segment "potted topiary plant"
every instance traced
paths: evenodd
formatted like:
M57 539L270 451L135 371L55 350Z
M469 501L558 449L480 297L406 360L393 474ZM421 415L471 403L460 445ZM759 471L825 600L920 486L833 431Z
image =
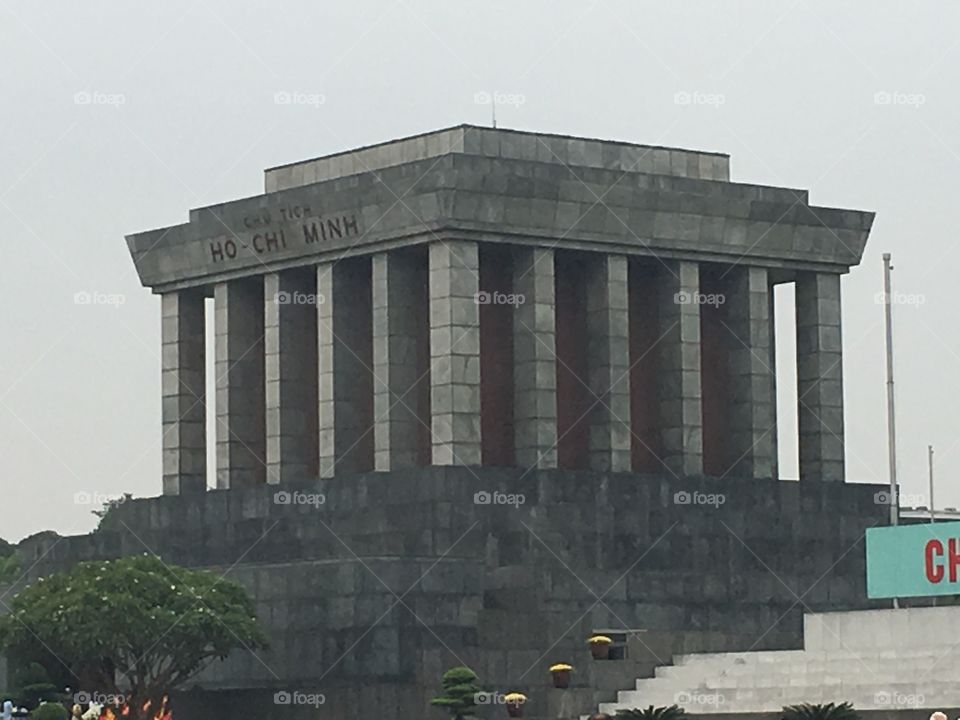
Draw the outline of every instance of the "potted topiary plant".
M469 668L460 666L452 668L444 673L441 681L442 687L442 693L430 701L432 705L445 708L449 713L452 720L463 720L468 717L473 717L476 703L476 698L480 691L477 681L477 675Z
M504 698L509 717L523 717L523 709L528 697L522 693L516 692L512 692L507 694Z
M558 663L551 666L549 670L552 676L554 688L565 689L569 687L571 678L572 666L566 663Z
M609 658L609 652L612 641L610 637L603 635L594 635L587 640L590 647L593 658L599 660Z

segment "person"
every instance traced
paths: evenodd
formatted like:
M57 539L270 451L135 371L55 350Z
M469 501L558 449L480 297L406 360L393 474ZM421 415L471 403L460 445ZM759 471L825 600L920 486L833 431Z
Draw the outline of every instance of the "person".
M930 716L930 720L948 720L947 716L944 712L936 711Z
M70 716L71 720L81 720L83 713L82 707L78 704L74 704L70 711Z
M0 711L0 720L10 720L13 716L13 705L12 701L8 700L3 703L3 708L1 713Z

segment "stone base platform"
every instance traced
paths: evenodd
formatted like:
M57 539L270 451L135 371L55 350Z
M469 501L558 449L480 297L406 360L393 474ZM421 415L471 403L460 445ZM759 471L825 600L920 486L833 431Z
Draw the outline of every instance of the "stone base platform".
M241 713L230 698L272 706L273 693L293 690L324 695L323 717L352 718L360 711L386 719L444 715L428 705L445 670L460 663L472 667L495 699L482 715L504 717L495 695L519 689L530 697L526 717L575 717L615 698L618 689L680 653L801 648L803 612L878 607L865 598L863 530L885 522L888 506L875 503L876 485L671 477L567 471L432 467L406 471L349 475L300 485L255 487L130 501L113 512L98 532L78 537L35 536L18 547L32 580L82 561L154 551L172 563L213 570L248 587L272 647L263 653L238 652L209 670L183 698L178 719L234 717ZM598 629L617 635L616 660L592 661L584 640ZM548 667L558 661L575 665L571 690L552 690ZM279 706L264 717L296 718L295 709Z

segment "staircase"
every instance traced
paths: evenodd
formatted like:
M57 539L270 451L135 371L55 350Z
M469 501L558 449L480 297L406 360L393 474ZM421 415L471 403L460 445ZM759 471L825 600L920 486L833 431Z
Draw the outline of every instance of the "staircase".
M621 709L679 704L690 714L735 714L775 712L785 705L850 701L859 710L882 710L887 711L960 707L960 607L944 607L815 614L804 617L804 650L692 654L674 656L674 665L658 667L653 678L638 679L634 690L619 691L617 702L601 704L599 711L612 714Z

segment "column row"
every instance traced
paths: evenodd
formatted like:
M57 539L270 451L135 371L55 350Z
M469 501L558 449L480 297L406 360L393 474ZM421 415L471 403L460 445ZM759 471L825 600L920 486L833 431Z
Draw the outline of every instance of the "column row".
M465 241L448 241L221 283L214 288L217 487L237 487L353 472L434 465L504 465L740 477L776 477L776 401L770 280L766 268L706 265L687 261L642 262L615 254L556 252L549 248L484 246ZM801 479L843 480L843 423L839 275L810 272L797 276L797 343ZM204 293L190 290L163 295L163 473L165 493L200 492L206 488Z

